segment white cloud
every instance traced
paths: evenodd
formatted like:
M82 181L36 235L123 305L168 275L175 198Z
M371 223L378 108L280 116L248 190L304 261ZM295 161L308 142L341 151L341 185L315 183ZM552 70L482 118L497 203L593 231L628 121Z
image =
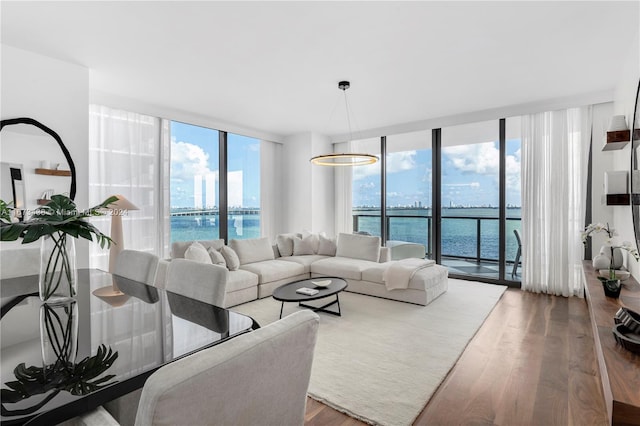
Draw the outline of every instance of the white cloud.
M386 165L387 174L390 174L413 169L416 165L415 157L417 153L416 151L405 151L401 152L395 152L387 155L387 167ZM353 179L358 180L366 177L380 174L380 166L379 162L372 165L364 166L358 166L353 168Z
M460 145L443 148L443 154L448 158L455 168L463 172L485 175L494 175L498 174L499 168L499 151L493 142L482 143L467 145Z
M375 188L375 186L376 186L374 182L366 182L359 185L358 188L362 190L366 190Z
M480 187L480 183L478 182L471 182L469 183L457 183L447 184L443 184L443 186L454 187L471 187L476 188Z
M416 151L405 151L399 152L391 153L387 155L387 173L394 173L402 171L414 169L416 165L415 161Z
M506 179L507 189L517 191L519 192L521 189L521 168L520 149L513 155L506 156Z
M464 173L476 174L493 176L497 182L499 178L499 150L493 142L484 143L469 145L462 145L444 148L443 153L450 161L455 168ZM521 183L520 177L521 173L521 150L519 149L511 155L507 155L505 160L506 170L507 189L513 191L520 191Z
M185 142L178 142L172 141L171 152L171 179L175 182L193 182L193 177L197 175L205 176L209 174L213 173L217 176L218 171L212 171L208 166L209 155L199 146Z
M422 178L422 182L425 182L432 183L433 179L432 172L432 168L428 167L426 167Z

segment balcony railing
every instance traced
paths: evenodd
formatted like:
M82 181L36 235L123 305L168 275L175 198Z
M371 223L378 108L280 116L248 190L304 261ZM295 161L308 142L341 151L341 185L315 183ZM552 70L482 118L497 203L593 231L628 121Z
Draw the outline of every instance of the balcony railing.
M442 242L442 257L480 262L499 262L499 257L499 218L493 217L471 216L442 216L441 228ZM423 244L426 248L427 257L431 257L433 253L431 234L433 216L425 215L399 215L387 214L387 219L388 240L400 240ZM353 230L369 232L374 235L379 235L380 225L380 215L367 213L353 214ZM506 255L507 263L513 263L518 248L513 229L520 229L521 218L506 218L507 244L507 251Z

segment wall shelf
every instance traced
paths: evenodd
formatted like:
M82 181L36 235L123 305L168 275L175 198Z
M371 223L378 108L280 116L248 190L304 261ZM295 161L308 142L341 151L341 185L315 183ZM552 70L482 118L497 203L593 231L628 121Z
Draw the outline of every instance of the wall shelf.
M69 170L46 169L43 168L36 168L35 170L35 174L54 176L71 176L71 171Z
M606 137L605 144L602 150L604 151L617 150L624 148L630 141L631 137L631 133L630 130L622 130L620 131L614 131L606 133Z
M606 194L606 199L605 197L606 205L630 205L630 194L626 193L628 194Z

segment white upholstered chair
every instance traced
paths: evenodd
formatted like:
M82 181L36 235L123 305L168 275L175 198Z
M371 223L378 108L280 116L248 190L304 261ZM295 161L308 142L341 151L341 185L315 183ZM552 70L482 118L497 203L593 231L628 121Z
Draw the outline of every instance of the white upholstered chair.
M158 257L150 253L133 250L123 250L118 255L113 273L120 276L149 285L154 285L158 261Z
M317 314L304 309L264 327L166 365L150 376L143 388L135 421L136 425L301 425L304 421L306 400L319 321ZM101 409L76 419L76 425L111 425Z
M166 290L176 293L220 307L224 307L225 299L228 270L224 267L216 265L202 263L185 259L173 259L169 264L167 269Z

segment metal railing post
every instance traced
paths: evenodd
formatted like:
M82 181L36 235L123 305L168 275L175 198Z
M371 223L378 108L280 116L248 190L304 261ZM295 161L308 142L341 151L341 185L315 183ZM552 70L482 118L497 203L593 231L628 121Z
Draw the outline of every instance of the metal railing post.
M481 260L481 219L477 219L477 242L476 246L477 254L477 263L480 264Z
M353 232L357 232L359 230L358 226L359 224L359 215L353 215Z
M427 233L426 238L427 236L427 257L431 257L431 243L432 245L431 238L431 232L432 234L431 226L432 222L431 217L430 215L428 218L427 216Z
M390 238L391 234L391 230L390 225L391 221L391 217L387 216L385 216L386 226L386 238L387 240Z

